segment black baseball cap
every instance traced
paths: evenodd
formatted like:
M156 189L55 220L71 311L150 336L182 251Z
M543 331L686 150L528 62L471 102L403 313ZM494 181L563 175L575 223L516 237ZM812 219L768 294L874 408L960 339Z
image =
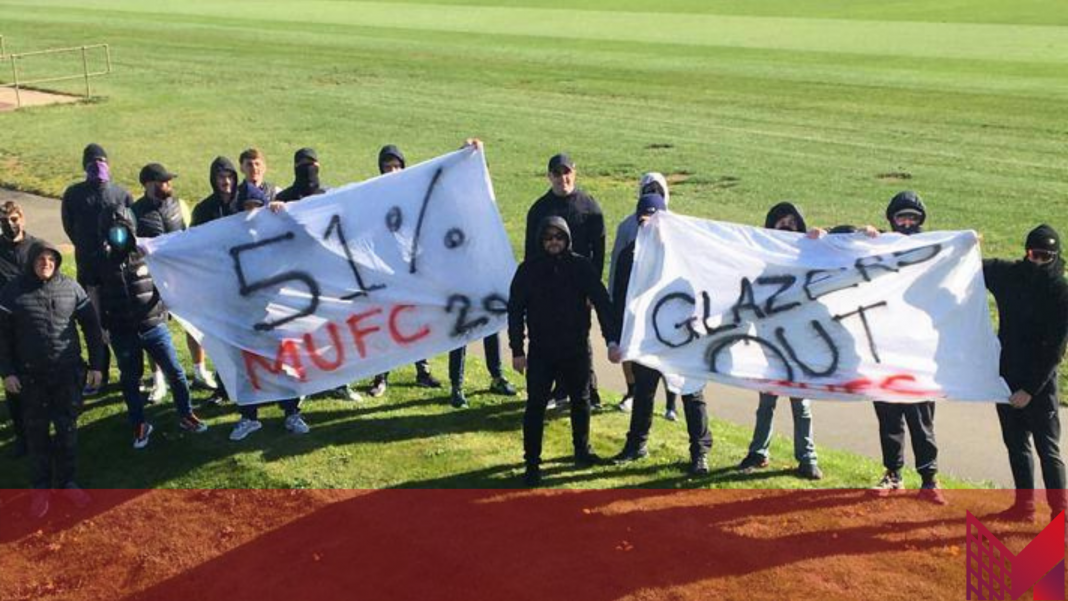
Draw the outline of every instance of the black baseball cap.
M142 185L151 182L166 182L178 177L178 175L167 171L165 167L158 163L149 163L141 169L139 178Z
M554 172L558 170L562 167L572 171L575 169L575 163L567 153L559 153L550 158L548 165L548 172Z
M295 164L305 160L308 160L318 162L319 158L317 153L313 148L305 147L296 151L293 159Z

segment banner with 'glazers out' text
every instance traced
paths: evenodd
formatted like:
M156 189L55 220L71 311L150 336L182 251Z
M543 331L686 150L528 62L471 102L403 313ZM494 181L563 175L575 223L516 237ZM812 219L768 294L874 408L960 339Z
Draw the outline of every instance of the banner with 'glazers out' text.
M502 329L506 324L508 290L516 264L497 208L482 151L470 147L409 168L292 203L276 215L265 209L244 213L181 232L143 241L152 277L170 311L199 333L231 397L242 404L290 398L322 391L450 350Z
M665 373L671 386L689 392L710 380L776 394L818 399L916 401L943 399L992 402L1006 400L1010 392L998 374L1000 346L992 330L976 235L972 232L940 232L906 236L888 233L872 239L861 234L829 235L817 240L796 234L659 213L639 233L626 310L622 344L625 357Z

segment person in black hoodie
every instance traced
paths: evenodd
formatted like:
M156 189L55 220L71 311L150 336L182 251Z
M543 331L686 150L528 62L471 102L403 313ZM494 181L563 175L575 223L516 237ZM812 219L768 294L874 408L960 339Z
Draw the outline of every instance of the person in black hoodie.
M61 202L61 216L63 229L75 248L76 278L88 295L95 310L99 313L98 269L96 264L101 243L97 226L101 212L113 206L131 206L134 200L128 191L113 183L107 153L99 144L91 143L84 148L82 165L86 175L85 180L69 186L64 193ZM101 385L107 386L110 362L110 354L105 345L104 378ZM99 389L85 389L86 396L93 396ZM107 330L102 333L107 343Z
M104 363L104 344L96 312L83 288L60 272L62 256L57 249L46 242L39 242L29 251L26 271L0 291L0 371L6 391L21 394L33 489L30 510L32 517L41 518L48 512L50 500L49 490L55 485L62 489L65 497L79 507L87 505L91 499L75 484L77 413L81 400L83 382L93 387L100 385ZM81 327L88 348L89 372L84 376L80 341L76 325ZM49 432L54 425L55 435Z
M378 165L380 174L387 174L400 171L406 168L406 160L404 155L396 145L386 145L381 148L378 155ZM426 388L439 388L443 385L431 374L427 359L415 361L416 375L416 385ZM385 372L374 377L369 393L373 397L380 397L384 395L388 386L388 379L391 372Z
M822 479L823 475L818 465L813 433L811 404L809 400L796 397L790 398L794 427L794 446L795 458L798 463L797 475L803 478L814 480ZM769 451L773 428L773 418L778 396L766 393L760 393L753 434L747 455L737 467L741 471L746 472L767 467L769 463ZM765 222L765 228L806 234L808 230L803 216L798 208L790 202L780 202L768 212Z
M309 196L322 194L327 191L321 187L319 175L320 165L317 153L314 149L307 147L297 150L294 156L294 168L295 178L293 184L276 195L275 201L290 202L297 201Z
M559 153L549 159L547 171L550 189L532 204L527 214L524 250L524 261L544 252L541 243L537 238L539 225L548 216L562 217L567 223L572 233L572 251L590 260L598 278L602 277L605 263L606 227L601 207L595 199L577 186L577 168L571 157L565 153ZM592 409L599 410L602 405L598 391L596 374L592 369L592 351L591 347L590 397ZM564 390L558 380L554 400L564 398Z
M111 333L111 342L120 371L120 380L130 423L134 432L133 448L144 449L154 428L144 417L145 400L140 391L140 383L144 368L144 353L148 354L161 369L170 386L182 429L198 434L208 428L192 411L188 384L167 327L167 314L159 293L152 281L143 256L136 246L136 221L131 210L124 207L116 207L100 216L101 236L104 240L99 263L101 287L101 318Z
M623 450L612 459L619 465L648 457L647 442L652 424L656 391L663 377L660 372L636 362L632 366L634 377L633 399L630 426ZM707 409L702 390L692 394L683 394L682 400L690 444L690 457L689 472L694 475L705 475L710 472L707 457L713 443L711 431L708 426ZM613 293L616 325L622 326L636 243L633 240L618 253L613 279L614 288ZM666 210L666 203L663 196L654 193L641 195L635 213L640 228L655 213Z
M227 157L219 156L214 159L209 168L209 182L213 193L194 206L192 213L191 226L194 227L233 214L232 208L239 181L238 172L231 161Z
M1012 391L1008 404L998 404L997 410L1015 484L1016 498L1013 506L997 515L1002 519L1033 522L1035 511L1034 472L1031 445L1032 437L1038 453L1052 518L1068 508L1065 493L1065 466L1059 446L1061 432L1057 383L1057 368L1064 355L1068 336L1068 283L1065 279L1060 237L1051 226L1041 225L1029 233L1026 240L1026 255L1021 261L983 260L983 272L986 285L996 300L999 318L998 338L1001 344L1000 373Z
M561 217L551 216L544 219L536 236L541 241L543 250L520 264L511 284L508 308L508 338L513 357L513 367L520 373L526 372L528 398L523 418L525 470L524 480L528 486L537 486L541 480L540 467L545 413L554 378L561 378L571 399L571 421L575 463L582 467L601 462L589 447L590 408L589 403L590 357L589 353L590 303L596 311L611 360L618 363L620 359L618 344L619 327L614 318L607 291L588 259L571 251L571 235L567 222ZM529 357L524 353L525 330L529 336Z
M26 233L24 212L21 207L13 201L7 201L0 208L0 226L2 230L0 237L0 289L23 274L27 270L29 252L40 240ZM20 393L7 391L6 396L15 436L12 454L16 459L27 454L22 415Z
M933 401L914 403L895 403L875 401L874 405L879 424L879 432L884 465L886 471L874 490L882 494L903 490L904 484L901 473L904 463L904 445L905 427L907 423L915 457L916 468L922 479L922 486L918 497L936 504L946 504L937 479L937 456L938 452L934 428L935 405ZM886 217L893 231L905 235L921 234L927 215L923 200L913 191L903 191L893 197L887 207Z

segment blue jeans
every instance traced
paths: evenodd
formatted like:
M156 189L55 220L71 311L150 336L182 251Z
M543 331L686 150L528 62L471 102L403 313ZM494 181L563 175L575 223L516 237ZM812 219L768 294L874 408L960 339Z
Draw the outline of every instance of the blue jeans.
M810 401L806 399L796 398L790 398L794 427L794 447L795 459L800 463L817 463L817 455L814 442ZM749 449L750 455L757 455L767 458L773 431L773 417L778 397L770 394L761 393L757 411L753 437Z
M492 378L497 379L502 377L500 345L498 333L494 333L483 339L484 351L488 370ZM464 377L466 353L466 345L451 351L449 355L449 374L451 386L455 390L461 389L464 381Z
M144 410L145 400L140 391L140 385L144 370L144 352L148 354L162 370L170 387L178 414L182 417L191 415L190 393L185 373L181 366L168 329L165 324L160 324L143 332L129 331L111 331L111 342L120 372L121 385L130 423L135 426L145 423Z

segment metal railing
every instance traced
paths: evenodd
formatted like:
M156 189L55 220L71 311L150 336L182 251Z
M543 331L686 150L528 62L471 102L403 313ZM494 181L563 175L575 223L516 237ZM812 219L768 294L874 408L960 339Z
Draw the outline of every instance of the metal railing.
M12 82L7 84L0 84L0 87L12 87L15 91L17 108L21 108L22 102L20 89L45 83L75 80L84 80L85 88L85 99L91 98L91 87L90 80L95 77L105 76L112 72L112 65L110 53L110 48L108 44L97 44L93 45L59 48L12 54L4 54L0 46L0 60L9 61ZM19 62L28 57L62 54L64 53L81 54L81 74L59 76L34 79L20 79ZM102 49L105 56L105 66L103 70L89 71L89 52L97 49ZM0 35L0 43L4 39Z
M3 60L6 56L5 43L5 39L3 35L0 35L0 60Z

